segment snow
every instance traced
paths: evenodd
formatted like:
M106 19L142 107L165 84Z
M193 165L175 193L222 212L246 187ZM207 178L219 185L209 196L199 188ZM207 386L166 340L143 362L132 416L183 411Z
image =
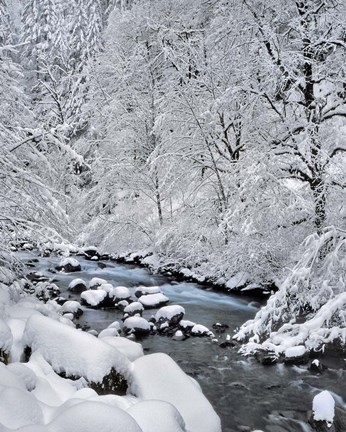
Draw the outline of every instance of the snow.
M50 423L49 432L93 432L97 431L108 432L141 432L140 428L133 417L129 414L117 407L98 402L85 401L85 402L77 404L66 409Z
M326 390L320 393L314 397L313 402L312 411L313 409L313 419L317 421L326 421L329 428L332 424L334 419L335 411L335 403L334 399L330 393Z
M306 354L307 352L307 348L306 350L305 346L299 345L300 346L295 346L287 348L285 351L285 357L288 358L300 357Z
M130 292L128 288L123 286L118 286L114 288L109 292L109 296L121 300L127 299L131 297L131 296Z
M158 286L152 286L144 287L146 286L141 286L136 289L136 294L144 295L151 294L156 294L161 292L160 287Z
M108 293L110 293L113 289L113 285L109 283L103 283L96 288L99 289L106 291Z
M102 382L103 378L109 373L113 366L116 370L124 375L128 374L129 363L126 357L116 349L89 334L60 323L52 319L39 315L34 315L28 320L24 334L24 339L27 346L30 346L33 352L38 351L42 356L53 368L57 373L65 372L67 376L72 376L83 377L92 382Z
M187 320L181 320L179 323L179 325L183 328L193 328L196 324L197 323Z
M155 315L155 318L157 322L161 319L166 320L170 320L174 317L179 315L182 314L182 317L185 313L185 309L182 306L178 305L169 305L171 306L166 306L159 309Z
M72 290L78 285L82 285L86 287L86 284L84 280L80 278L76 278L71 281L69 285L69 289Z
M127 357L131 361L133 361L140 357L144 356L142 345L138 343L123 337L108 337L106 336L102 338L103 342L104 342L114 347Z
M193 432L221 432L221 425L220 420L211 405L197 386L192 381L169 356L165 354L158 353L141 357L133 362L133 366L131 384L131 392L138 397L147 400L152 399L165 401L171 403L179 411L183 418L186 426L186 430Z
M107 292L103 290L99 289L95 290L88 290L81 293L81 297L85 302L91 306L96 306L100 304L107 296Z
M6 353L9 353L12 346L13 340L13 338L11 330L4 320L0 319L0 350L1 350Z
M135 419L143 432L186 432L185 423L179 411L171 404L167 402L156 400L150 400L146 401L142 401L130 407L127 412ZM148 415L148 413L152 413L152 415Z
M231 289L229 290L235 289L246 284L248 281L250 277L251 276L247 273L242 271L237 273L229 279L226 283L226 288Z
M71 265L72 267L76 267L80 266L80 264L78 260L74 258L70 257L65 257L67 258L62 259L59 264L59 267L64 267L68 265Z
M169 302L169 298L165 296L165 295L161 293L156 293L158 294L149 294L141 296L138 300L145 307L152 308L161 304L167 303Z
M192 328L191 333L192 335L196 335L196 336L205 334L209 336L214 336L212 332L206 327L200 324L197 324Z
M140 312L144 310L144 309L143 305L139 302L133 302L124 308L124 313L129 313Z
M77 311L81 309L81 306L79 302L75 301L66 301L61 307L59 311L61 313L74 313L79 312Z
M100 278L94 277L89 281L89 285L88 285L90 289L95 289L103 284L107 284L108 283L107 280Z
M30 393L25 390L13 387L9 387L0 387L0 424L11 429L19 428L22 426L33 424L43 424L43 413L35 397Z
M149 322L145 319L141 317L128 317L124 322L124 327L126 327L128 329L134 329L136 328L144 330L150 330L150 326Z
M117 329L115 328L107 328L103 330L98 334L98 338L100 339L104 339L106 337L118 337L119 335L119 333Z

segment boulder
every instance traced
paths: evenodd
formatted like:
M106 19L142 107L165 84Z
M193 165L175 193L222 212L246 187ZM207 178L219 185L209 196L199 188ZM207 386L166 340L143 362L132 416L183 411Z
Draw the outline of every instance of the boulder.
M112 288L109 292L109 296L112 300L113 298L114 303L125 300L127 301L130 299L131 295L131 294L128 288L123 286L119 286Z
M80 293L86 290L87 288L86 282L82 279L78 278L77 279L73 279L70 283L68 288L71 292L76 293Z
M83 311L79 302L75 301L66 301L61 307L59 311L60 313L64 315L69 313L73 314L73 318L74 318L78 319L83 313Z
M87 306L94 308L99 308L104 307L105 302L107 302L108 298L107 292L99 289L100 290L88 290L81 293L81 303Z
M157 313L155 315L155 319L157 323L159 325L165 322L167 323L169 327L175 326L178 325L184 316L185 312L185 310L182 306L178 305L169 305L171 306L166 306L159 309Z
M308 370L313 373L320 374L322 374L327 368L320 360L316 359L315 359L311 361L308 367Z
M144 336L149 334L151 329L149 322L143 318L139 317L129 317L124 321L124 325L123 330L125 334L133 334L141 336Z
M304 364L308 363L309 359L309 352L304 345L300 345L298 346L291 347L286 349L284 353L284 363L288 365L293 365Z
M159 293L155 293L157 294L152 294L142 295L138 300L144 307L145 309L158 308L165 305L169 302L169 298L164 295L165 294Z
M125 307L124 310L124 314L127 314L128 317L137 315L137 314L141 316L144 309L143 305L139 302L133 302Z
M38 282L36 286L35 287L35 293L37 298L42 301L46 302L53 299L57 298L60 294L60 290L58 286L56 284L47 282Z
M96 289L102 285L102 284L106 284L108 283L107 280L100 278L94 277L96 278L92 278L89 282L89 289Z
M194 336L202 337L205 336L214 336L212 332L206 327L202 325L198 324L197 324L192 328L191 333L191 335Z
M67 257L67 258L62 259L59 264L56 268L56 270L68 273L72 272L76 272L81 271L81 266L77 259L71 257Z
M142 296L152 294L156 294L161 293L160 287L158 286L151 286L147 287L143 286L139 286L136 290L135 292L135 296L138 298L140 298Z

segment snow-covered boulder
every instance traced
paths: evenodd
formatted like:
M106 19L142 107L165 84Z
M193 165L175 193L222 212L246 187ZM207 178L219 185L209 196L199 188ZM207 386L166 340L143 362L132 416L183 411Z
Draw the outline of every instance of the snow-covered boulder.
M147 335L150 333L150 329L151 329L149 322L145 319L141 317L129 317L124 321L124 325L123 329L125 333L126 334L130 334L129 333L142 336Z
M40 300L46 302L49 300L56 298L60 295L60 290L58 286L56 284L48 282L38 282L35 287L35 289L36 297Z
M86 282L83 279L77 278L71 281L68 288L71 292L78 293L80 293L86 290L87 288Z
M312 409L312 413L311 417L309 421L313 428L319 432L324 432L326 431L331 432L335 432L333 425L335 414L335 403L334 399L330 393L326 390L325 390L315 396L313 400Z
M179 326L182 330L186 331L191 332L192 328L196 325L196 323L188 320L182 320L179 322Z
M286 349L284 353L284 362L287 364L304 364L308 363L309 357L309 352L306 348L306 347L302 345L297 345L299 346L293 346Z
M66 273L81 271L81 266L77 259L71 257L67 257L63 259L62 259L59 264L56 268L59 271L68 272Z
M39 353L52 367L56 373L61 373L68 377L84 377L92 388L99 392L108 392L123 391L127 388L125 379L128 377L130 364L127 358L120 351L99 339L87 333L76 329L39 314L40 315L32 315L27 322L24 333L24 343L31 348L33 353Z
M185 423L180 413L175 406L167 402L156 400L148 400L146 401L142 401L131 406L127 411L137 422L143 432L151 432L155 431L160 432L186 432Z
M96 308L97 307L101 307L104 303L108 296L106 291L100 289L96 289L94 290L90 289L81 293L81 303L87 306Z
M200 336L198 337L207 336L214 336L212 332L206 327L200 324L196 324L192 329L191 331L191 335L194 336Z
M64 410L49 424L49 432L93 432L97 431L104 432L143 432L133 417L129 414L120 408L99 402L83 401Z
M126 314L128 317L133 316L137 314L142 315L142 313L144 309L143 305L139 302L133 302L125 307L123 311L125 316Z
M89 289L96 289L103 284L107 284L108 283L107 280L101 278L93 277L89 282Z
M221 423L218 416L209 402L205 397L196 383L192 381L168 355L159 353L144 356L139 358L133 362L133 366L130 389L132 394L144 400L158 400L165 401L173 405L180 413L186 425L186 430L193 432L221 432Z
M0 362L2 362L6 364L8 363L8 359L11 348L12 347L13 339L12 333L10 328L4 320L0 319Z
M169 326L175 326L181 321L184 316L185 312L185 310L182 306L178 305L169 305L171 306L166 306L159 309L155 315L155 319L158 324L165 322L167 322Z
M121 301L125 300L127 301L130 299L131 295L129 288L122 286L116 286L118 287L114 287L109 293L109 297L114 300L115 303Z
M169 302L169 298L165 296L165 295L161 293L156 293L158 294L152 294L142 295L138 300L144 307L145 309L158 308L165 305Z
M140 357L144 356L142 345L136 342L132 341L127 338L123 337L107 337L103 337L103 342L107 343L117 349L121 352L131 361L133 361Z
M319 359L316 359L312 360L308 367L309 371L313 373L322 374L327 368L327 366L322 363Z
M101 331L98 335L98 336L100 339L104 339L106 337L113 337L111 338L118 337L119 335L119 333L117 329L113 327L114 328L107 328Z
M11 386L0 386L0 424L10 429L17 429L23 426L32 425L43 424L43 413L36 398L30 393L26 389L22 389Z
M72 313L74 318L79 318L83 313L82 307L81 306L79 302L75 301L66 301L60 308L59 313L63 314Z
M8 364L6 369L12 373L23 382L25 386L28 391L31 391L35 389L37 380L37 376L35 374L26 364L18 362Z
M143 286L139 286L135 291L135 295L138 299L139 298L144 295L152 294L156 294L161 293L160 287L158 286L148 286L150 287Z

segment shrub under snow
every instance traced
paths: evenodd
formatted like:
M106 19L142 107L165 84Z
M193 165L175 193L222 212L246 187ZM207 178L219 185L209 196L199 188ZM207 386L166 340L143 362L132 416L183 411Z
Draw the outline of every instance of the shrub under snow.
M235 338L241 341L249 341L242 349L243 352L249 354L261 348L272 350L279 354L294 346L304 346L310 350L321 350L328 344L335 342L344 346L346 342L346 294L345 290L346 274L346 232L333 227L327 227L320 235L316 233L308 237L303 244L304 250L299 261L276 293L270 297L266 306L257 313L254 319L247 322L240 328Z

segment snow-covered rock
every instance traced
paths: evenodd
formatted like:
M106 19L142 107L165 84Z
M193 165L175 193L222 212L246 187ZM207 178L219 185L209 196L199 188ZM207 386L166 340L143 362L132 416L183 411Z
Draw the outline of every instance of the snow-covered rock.
M141 317L128 317L124 322L124 327L123 329L126 334L131 333L133 333L137 335L146 335L150 333L150 329L151 329L149 322L145 319Z
M116 286L118 287L114 287L109 293L109 297L113 299L116 302L124 300L129 300L131 296L130 290L126 287L122 286Z
M305 346L301 345L297 345L299 346L293 346L286 349L284 353L284 362L287 364L304 364L308 362L309 357L309 353Z
M214 336L212 332L206 327L200 324L196 324L192 329L191 331L191 335L196 336Z
M161 293L156 293L158 294L149 294L139 297L138 301L147 309L153 308L157 308L165 305L169 302L169 298L165 296L165 295Z
M87 288L86 282L82 279L80 278L76 278L71 281L68 288L69 290L75 293L80 293L86 290Z
M150 400L146 401L142 401L131 406L127 411L137 422L143 432L186 432L185 423L180 413L175 406L167 402L155 400Z
M143 305L139 302L133 302L125 307L123 311L123 312L129 316L133 316L137 314L139 314L141 315L144 309Z
M107 280L101 278L93 277L89 282L89 289L96 289L103 284L107 284L108 283Z
M133 364L130 389L133 394L145 400L160 400L168 402L175 406L182 416L186 426L186 430L193 432L221 432L221 425L220 420L209 402L205 397L198 386L190 379L170 357L165 354L158 353L145 356L138 358Z
M74 272L81 271L81 266L77 259L71 257L67 257L63 259L62 259L59 264L56 268L59 271L68 272Z
M89 382L101 383L108 374L110 374L113 369L127 378L129 370L129 361L120 351L99 339L89 334L63 324L41 315L33 315L29 319L26 325L24 336L24 340L27 346L31 348L33 352L38 352L53 368L58 374L63 372L66 376L83 377Z
M16 429L28 425L43 424L43 412L38 402L34 396L25 389L21 389L11 386L0 386L0 424L11 429Z
M138 298L144 295L152 294L156 294L161 293L160 287L158 286L147 286L149 287L143 286L139 286L135 291L135 296Z
M133 361L140 357L144 356L142 345L136 342L132 341L127 338L121 337L102 337L103 342L107 343L117 349L121 352L131 361Z
M155 315L155 319L158 323L162 322L166 322L170 325L168 326L176 325L181 321L184 316L185 312L185 310L182 306L178 305L169 305L171 306L166 306L159 309Z
M106 337L118 337L119 335L119 333L117 329L113 327L114 328L107 328L103 330L98 334L98 338L103 339Z
M79 302L75 301L66 301L60 308L59 312L62 314L71 313L72 313L74 318L79 318L83 313L83 312L82 308Z
M330 393L326 390L325 390L315 396L313 400L312 411L312 422L321 422L326 424L329 429L332 425L334 420L335 412L335 403L334 399Z
M49 424L49 432L93 432L97 431L108 432L142 432L134 418L129 414L118 407L98 402L84 401L83 403L79 403L66 409Z
M95 289L95 290L90 289L81 293L81 300L83 304L93 307L101 307L102 303L107 297L107 292L103 290L99 289Z
M35 292L38 299L42 301L46 302L51 299L53 299L59 296L60 294L60 290L58 286L56 284L48 282L38 282L35 286Z
M10 328L4 320L0 319L0 361L7 363L7 358L12 346L13 340L13 338L12 333Z

